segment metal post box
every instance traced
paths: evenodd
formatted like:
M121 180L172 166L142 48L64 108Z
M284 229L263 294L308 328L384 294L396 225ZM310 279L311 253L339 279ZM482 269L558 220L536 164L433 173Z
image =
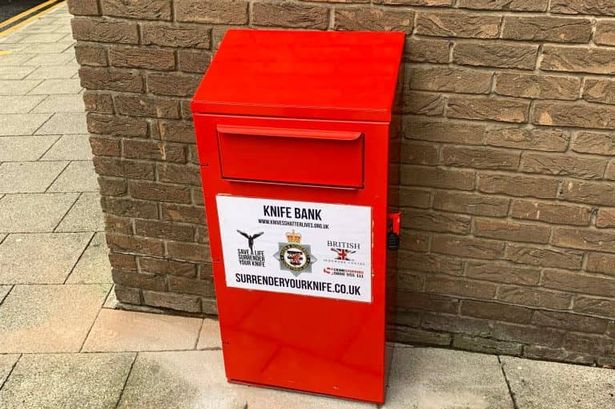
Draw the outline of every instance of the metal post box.
M229 381L299 390L383 403L385 391L385 341L387 297L387 240L400 223L391 215L389 193L391 144L396 136L392 112L405 36L401 33L285 31L270 30L228 30L193 99L192 106L202 178L226 374Z

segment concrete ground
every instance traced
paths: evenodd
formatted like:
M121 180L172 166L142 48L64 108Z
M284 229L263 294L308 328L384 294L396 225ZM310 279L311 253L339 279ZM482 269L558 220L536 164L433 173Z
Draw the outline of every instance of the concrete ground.
M92 165L69 24L70 17L63 5L31 24L7 36L0 37L0 408L144 408L286 408L367 408L376 406L316 396L228 384L224 376L217 322L210 319L189 318L115 310L94 171ZM415 348L396 344L385 408L445 409L449 408L512 409L615 408L615 371L602 369L430 348Z

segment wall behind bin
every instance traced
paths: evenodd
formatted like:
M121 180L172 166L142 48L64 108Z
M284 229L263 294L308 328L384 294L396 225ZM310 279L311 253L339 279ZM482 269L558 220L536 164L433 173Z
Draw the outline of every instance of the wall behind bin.
M583 363L615 364L615 160L615 80L615 0L325 0L315 1L173 0L69 0L80 72L99 181L118 299L123 302L195 313L216 313L189 99L225 30L230 26L354 30L398 30L407 32L406 76L402 106L404 137L402 149L401 199L405 224L399 258L399 312L391 333L397 341Z

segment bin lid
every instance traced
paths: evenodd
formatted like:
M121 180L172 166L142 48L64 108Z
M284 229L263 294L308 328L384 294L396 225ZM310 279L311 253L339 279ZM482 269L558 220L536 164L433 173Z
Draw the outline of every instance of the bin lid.
M227 32L192 101L193 113L244 115L275 117L378 121L390 121L404 42L404 34L399 32L336 32L232 29Z

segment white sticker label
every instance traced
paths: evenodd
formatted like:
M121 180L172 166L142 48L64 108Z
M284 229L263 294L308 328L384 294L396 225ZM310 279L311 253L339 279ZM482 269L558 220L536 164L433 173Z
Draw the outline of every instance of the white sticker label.
M248 289L366 302L371 302L371 207L307 202L288 201L218 195L217 201L227 286Z

